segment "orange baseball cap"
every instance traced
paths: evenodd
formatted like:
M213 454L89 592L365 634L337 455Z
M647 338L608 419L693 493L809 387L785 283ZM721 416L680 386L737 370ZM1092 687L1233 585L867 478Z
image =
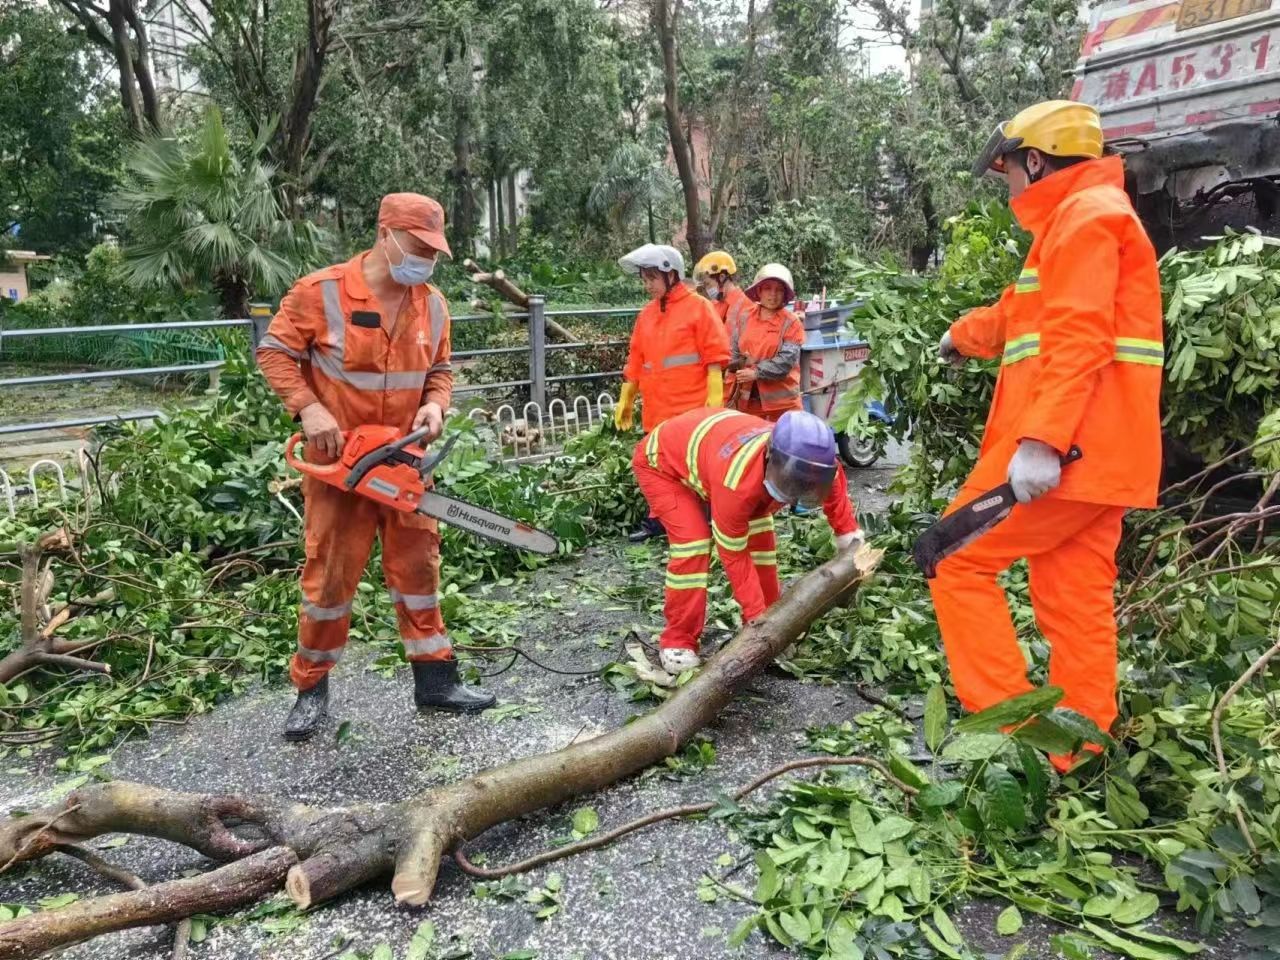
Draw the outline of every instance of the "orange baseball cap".
M378 219L379 226L405 230L418 239L451 258L451 252L445 237L445 216L442 206L434 199L415 193L392 193L384 196L381 202Z

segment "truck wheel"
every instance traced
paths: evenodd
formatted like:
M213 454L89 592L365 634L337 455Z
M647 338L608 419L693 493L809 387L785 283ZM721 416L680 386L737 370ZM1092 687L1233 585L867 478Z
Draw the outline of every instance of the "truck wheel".
M843 432L836 435L838 450L841 458L849 467L866 468L872 466L878 459L881 453L879 445L875 440L864 438L854 438Z

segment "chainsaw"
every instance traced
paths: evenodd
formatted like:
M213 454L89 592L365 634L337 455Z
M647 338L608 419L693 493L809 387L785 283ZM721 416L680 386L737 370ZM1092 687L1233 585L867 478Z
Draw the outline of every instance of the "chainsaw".
M551 556L559 551L559 543L554 536L528 525L466 502L442 495L431 489L433 472L449 453L460 435L455 433L430 457L420 442L429 431L423 428L402 436L396 428L382 425L363 425L342 433L344 444L340 458L335 463L324 465L309 463L295 456L295 448L305 438L301 433L291 436L285 448L285 460L294 469L331 485L363 496L401 512L423 514L465 531L517 548Z

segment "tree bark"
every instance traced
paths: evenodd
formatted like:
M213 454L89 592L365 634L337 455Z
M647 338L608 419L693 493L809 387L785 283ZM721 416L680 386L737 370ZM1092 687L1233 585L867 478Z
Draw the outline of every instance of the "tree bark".
M501 173L496 178L494 192L497 208L497 223L498 227L497 240L497 259L505 257L507 250L507 235L506 214L504 200L504 191ZM527 308L527 297L525 305Z
M243 889L230 891L223 881L233 867L188 881L159 885L141 893L89 900L72 910L37 916L58 924L56 944L46 928L35 937L30 917L0 925L0 944L13 944L0 958L28 958L56 945L131 926L144 926L238 904L269 893L278 884L281 859L296 855L298 862L287 872L286 891L301 907L313 906L390 872L396 900L418 906L430 901L442 858L492 826L603 788L678 752L699 730L715 719L732 698L826 611L850 599L879 562L880 552L865 547L841 554L793 584L776 603L706 664L702 672L651 713L604 736L494 768L450 786L431 790L397 804L324 810L272 799L181 794L125 782L103 783L71 792L62 805L0 824L0 863L34 860L63 844L110 832L141 833L183 843L217 859L241 859ZM153 891L181 891L167 897Z
M678 87L678 75L676 57L676 36L681 0L654 0L653 19L658 38L662 61L664 90L663 107L669 139L684 197L687 226L687 237L693 263L695 263L706 253L698 186L690 141L683 129Z
M497 178L492 176L488 184L488 203L489 247L490 257L496 259L496 255L500 253L499 240L498 219Z
M339 0L309 0L307 36L302 48L295 53L295 68L291 86L290 101L281 126L280 138L284 173L295 183L301 182L303 164L310 145L310 123L323 82L324 68L331 37L331 28L337 12ZM290 197L290 213L296 213L297 197Z
M131 131L140 136L146 133L146 122L140 94L137 85L129 33L124 11L124 0L110 0L108 19L113 43L112 48L117 67L122 106Z
M510 240L509 255L514 256L518 251L518 206L516 193L517 175L513 170L507 174L507 197L508 211L507 220Z
M472 282L481 285L488 286L509 302L523 310L529 309L529 295L507 278L503 270L488 272L481 271L479 265L468 257L463 262L464 269L468 271ZM574 334L552 318L546 318L546 330L549 338L557 342L571 343L576 342Z
M133 33L134 40L133 67L142 103L143 113L152 130L158 132L164 129L161 108L154 82L152 70L152 60L146 22L139 16L136 0L121 0L124 15Z

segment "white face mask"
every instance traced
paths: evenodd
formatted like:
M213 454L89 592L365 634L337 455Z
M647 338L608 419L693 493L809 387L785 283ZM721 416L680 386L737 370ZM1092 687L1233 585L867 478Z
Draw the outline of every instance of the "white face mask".
M422 257L404 252L393 232L388 235L403 257L398 265L391 263L388 255L388 265L392 279L397 283L404 286L415 286L425 284L433 274L436 260Z
M707 298L713 301L718 301L723 296L723 291L718 286L712 285L705 285L705 293Z

